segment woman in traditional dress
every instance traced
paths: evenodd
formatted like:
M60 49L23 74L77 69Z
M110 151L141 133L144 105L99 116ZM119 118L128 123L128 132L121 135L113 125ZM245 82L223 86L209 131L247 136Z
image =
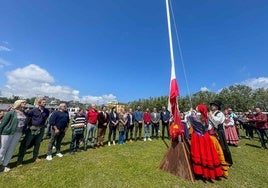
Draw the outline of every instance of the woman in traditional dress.
M208 126L208 119L207 108L204 104L199 104L196 108L196 114L193 110L191 115L187 117L187 119L193 127L193 131L191 141L191 157L193 168L195 175L206 179L215 179L222 176L223 174L220 164L220 160L214 145L211 140L207 130Z
M239 141L239 139L236 129L235 123L233 117L231 117L231 116L228 109L225 109L224 113L225 115L225 119L223 123L225 136L226 138L227 143L230 145L232 145L237 146Z

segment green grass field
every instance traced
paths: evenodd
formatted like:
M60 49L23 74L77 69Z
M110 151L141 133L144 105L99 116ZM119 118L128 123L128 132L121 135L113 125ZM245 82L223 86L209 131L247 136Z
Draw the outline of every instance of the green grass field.
M134 143L129 143L96 149L89 149L86 151L79 152L74 155L69 155L70 129L64 139L62 147L63 157L59 158L55 155L52 161L45 161L48 140L44 140L41 146L40 153L43 160L39 163L31 163L32 149L29 149L25 157L25 164L21 167L16 167L16 156L13 157L10 164L13 170L7 173L0 172L0 188L17 187L111 187L190 187L245 187L268 187L268 150L261 150L259 142L255 134L255 140L241 139L238 147L230 147L233 156L234 164L229 171L230 175L228 179L223 179L205 183L202 180L198 180L193 183L188 182L178 177L158 169L160 163L166 152L167 148L166 144L160 139L151 141L138 141ZM169 146L169 140L166 141ZM16 149L15 155L18 153Z

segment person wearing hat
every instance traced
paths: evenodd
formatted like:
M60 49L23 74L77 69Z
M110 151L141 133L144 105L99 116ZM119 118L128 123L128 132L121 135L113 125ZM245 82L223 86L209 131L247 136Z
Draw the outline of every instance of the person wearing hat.
M16 100L13 106L13 109L5 114L2 121L0 125L1 144L0 153L0 161L2 162L2 166L1 171L7 172L11 170L7 166L14 152L16 146L20 139L22 135L25 124L26 117L23 111L23 109L26 105L26 101L24 100Z
M210 123L208 128L209 132L210 135L214 135L217 136L219 142L224 154L225 161L230 165L234 164L233 163L231 153L228 146L225 135L223 124L225 120L225 115L220 111L221 109L221 105L222 105L221 101L217 100L214 101L210 103L210 107L211 111L209 113L209 119Z

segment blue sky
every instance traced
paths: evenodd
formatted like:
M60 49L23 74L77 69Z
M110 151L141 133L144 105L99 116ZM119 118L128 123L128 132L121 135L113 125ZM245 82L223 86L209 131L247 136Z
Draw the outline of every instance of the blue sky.
M104 103L110 100L116 100L120 102L126 102L144 98L168 95L170 76L170 59L165 4L165 0L95 0L85 1L23 0L1 0L0 5L1 18L0 23L0 89L3 96L17 95L24 97L47 95L65 99ZM245 84L254 88L263 87L268 88L268 34L268 10L267 12L268 2L264 0L224 0L220 1L210 0L173 0L172 4L180 39L187 78L191 95L203 89L216 92L225 87L236 84ZM173 32L176 72L180 90L182 97L188 93L174 29Z

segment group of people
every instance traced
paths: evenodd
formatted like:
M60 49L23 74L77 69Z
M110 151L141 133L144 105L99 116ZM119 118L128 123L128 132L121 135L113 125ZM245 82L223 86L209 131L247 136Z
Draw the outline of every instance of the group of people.
M37 107L30 110L25 108L26 104L26 100L17 100L9 111L5 113L1 119L0 123L1 146L0 153L1 171L7 172L11 169L7 166L13 155L15 148L21 139L17 161L17 166L22 166L26 150L33 147L33 155L32 160L35 162L40 162L39 151L43 139L49 137L49 142L47 152L46 160L53 160L52 149L56 148L56 156L61 157L64 155L60 151L62 141L69 126L70 120L66 104L61 102L58 110L51 112L46 108L46 99L39 99ZM162 121L162 136L163 140L166 130L166 138L169 138L169 128L170 112L164 107L160 114L155 107L151 114L148 109L143 113L140 106L134 111L130 108L128 112L123 109L118 113L114 106L108 114L107 107L103 105L99 112L96 105L92 104L90 109L87 111L80 109L72 120L71 124L72 136L70 144L70 155L80 150L81 142L83 145L83 150L87 150L88 146L93 149L97 147L103 147L105 139L106 129L109 129L107 146L116 145L117 131L119 134L118 144L122 144L128 141L131 142L139 140L150 141L154 138L158 138L160 121ZM144 136L142 137L142 131L144 123ZM98 140L95 142L95 137ZM45 135L46 128L47 130Z
M47 123L47 120L50 114L48 109L45 108L46 104L46 100L41 98L38 102L38 107L31 110L25 109L26 101L24 100L18 100L14 102L13 108L8 111L3 117L1 121L0 128L1 141L0 156L0 160L2 164L1 171L7 172L10 171L8 164L13 155L16 146L23 135L24 136L20 143L17 161L18 166L23 166L23 159L26 152L29 148L33 147L33 162L40 162L41 160L39 157L39 151L44 134ZM63 156L60 151L61 142L64 136L69 124L69 117L66 104L63 103L59 105L59 110L55 111L51 115L49 119L49 123L51 126L51 136L47 152L47 159L52 159L52 147L55 146L56 148L56 155L60 157Z
M25 153L29 148L33 147L33 162L40 162L39 154L39 150L46 128L49 133L50 138L48 146L46 160L53 160L52 150L54 146L56 150L56 156L62 157L61 148L61 143L70 124L71 131L70 154L74 154L82 148L85 152L88 148L102 147L107 143L108 146L115 145L118 139L118 144L122 144L126 142L133 142L138 140L149 141L153 139L158 139L160 135L162 139L169 138L169 127L172 122L172 115L164 105L159 113L157 108L153 108L151 113L148 107L144 113L139 105L135 111L130 107L127 112L122 108L119 113L114 106L109 114L106 106L102 106L100 112L96 105L92 104L89 110L80 109L72 119L70 123L70 118L65 103L61 103L58 110L51 112L46 108L46 99L40 99L36 108L29 110L25 110L25 100L17 100L14 104L12 109L4 115L0 125L1 144L0 153L0 160L2 164L2 171L7 172L10 170L8 164L14 152L15 148L24 133L24 136L20 143L17 161L18 166L22 166ZM181 117L184 127L184 136L191 141L191 158L193 166L193 170L196 175L208 179L214 179L223 176L228 177L228 169L233 163L230 151L228 145L233 145L237 146L239 139L235 124L238 119L230 108L221 113L221 105L220 101L215 101L210 104L210 110L209 113L206 106L202 104L198 105L195 110L191 110L186 114L181 113ZM264 136L268 137L268 130L267 117L257 108L257 113L250 117L244 118L243 122L249 124L254 124L259 136L261 142L262 148L266 148ZM105 141L105 137L108 128L108 139ZM161 136L158 132L162 132Z
M208 180L215 179L222 177L228 177L228 169L233 163L231 153L229 149L229 145L237 146L239 140L238 133L236 129L236 121L243 121L243 123L251 123L255 128L259 136L260 141L262 149L266 149L266 142L264 136L268 137L268 128L267 115L261 112L260 108L256 108L256 114L250 116L242 120L232 112L230 108L225 110L224 113L220 111L221 109L221 102L216 100L210 103L210 109L209 113L207 107L203 104L198 105L195 110L191 110L187 118L188 122L190 123L193 130L191 137L190 152L191 150L191 159L194 173L198 177L203 178Z
M98 111L96 105L92 104L91 108L85 114L83 109L79 110L73 119L71 127L72 129L72 139L70 147L70 153L74 154L75 152L80 150L79 144L83 141L83 149L87 151L88 145L89 140L90 142L90 148L95 149L95 146L100 147L104 147L104 141L107 128L108 130L108 140L107 142L108 146L115 145L116 143L117 133L118 131L118 144L122 144L126 142L131 142L139 140L150 141L154 138L159 139L159 133L160 121L162 124L162 139L165 139L165 131L166 133L166 138L170 138L169 137L169 133L170 113L164 106L160 114L155 107L151 113L148 108L143 113L139 105L135 111L130 107L127 113L125 109L121 109L119 113L115 107L112 108L110 113L107 112L107 106L102 106L100 111ZM144 135L142 138L142 128L144 128ZM95 145L95 136L97 140Z

